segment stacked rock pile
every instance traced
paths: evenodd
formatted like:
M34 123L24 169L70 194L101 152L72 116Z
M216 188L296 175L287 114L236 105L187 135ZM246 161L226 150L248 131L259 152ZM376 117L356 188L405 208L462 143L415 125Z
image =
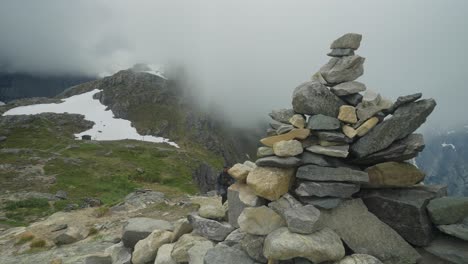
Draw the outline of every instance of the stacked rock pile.
M273 120L267 137L262 139L256 163L235 164L228 172L237 182L228 189L228 203L223 205L219 199L198 201L201 206L198 211L175 223L168 223L150 219L131 219L124 229L122 248L127 248L133 263L173 264L178 263L230 264L277 263L285 264L314 263L355 264L468 263L468 198L446 197L446 186L423 186L424 173L409 161L425 148L422 135L413 133L426 119L437 103L431 99L421 99L421 94L402 96L393 103L355 80L363 74L364 58L354 54L361 42L361 34L347 34L332 42L329 62L313 75L312 80L297 87L293 92L292 108L273 111L270 115Z
M427 251L444 259L445 263L468 263L466 236L466 198L441 197L446 195L446 186L429 186L421 184L425 176L411 161L425 148L422 134L413 134L425 121L436 106L434 99L420 99L423 95L419 93L399 97L394 103L368 88L364 84L355 80L363 74L364 59L355 53L361 42L361 35L349 33L332 42L329 62L312 76L312 80L299 85L294 91L292 98L292 108L273 111L269 114L273 120L257 153L256 169L237 163L229 172L238 182L229 189L229 224L248 234L263 237L263 260L289 260L301 257L315 264L329 261L339 263L355 263L341 260L346 255L342 240L348 250L346 254L356 253L351 257L364 263L422 263L432 256ZM456 209L461 213L451 221L445 222L433 217L435 204L443 203L441 215L451 215ZM452 224L449 230L443 226L437 226L440 231L459 238L441 236L434 225ZM465 232L455 231L462 227Z

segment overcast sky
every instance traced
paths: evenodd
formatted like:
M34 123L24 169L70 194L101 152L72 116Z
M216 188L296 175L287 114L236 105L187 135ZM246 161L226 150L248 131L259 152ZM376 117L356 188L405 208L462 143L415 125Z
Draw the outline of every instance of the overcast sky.
M119 1L115 0L47 1L32 1L2 0L0 4L0 66L9 71L33 72L47 74L97 74L125 68L137 62L171 65L182 64L190 76L197 93L220 104L236 120L250 121L268 113L273 108L290 107L292 90L306 80L330 59L326 56L331 41L347 32L363 33L363 40L357 53L366 58L364 75L358 80L390 99L416 92L423 92L425 97L434 97L439 104L429 121L430 126L468 124L466 100L468 95L467 81L468 77L468 1L393 0L389 1L314 1L310 0L298 1L247 0L223 1L218 0L206 1Z

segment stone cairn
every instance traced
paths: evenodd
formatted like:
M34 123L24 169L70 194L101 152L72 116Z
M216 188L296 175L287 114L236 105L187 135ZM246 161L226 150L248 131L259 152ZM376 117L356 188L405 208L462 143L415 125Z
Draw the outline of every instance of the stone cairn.
M446 186L426 185L420 184L425 175L411 162L425 146L422 135L413 133L426 119L436 106L434 99L422 99L419 93L400 97L393 103L355 80L363 74L364 58L354 54L360 45L362 35L349 33L332 42L329 62L313 75L312 80L302 84L293 91L292 109L283 109L269 113L273 121L266 138L261 139L262 147L258 148L258 158L255 163L248 161L233 166L228 173L237 180L228 190L228 202L222 205L220 199L205 197L193 202L201 205L198 211L173 224L153 219L130 219L124 229L122 238L123 246L111 249L112 260L117 259L122 249L133 249L133 255L127 254L127 260L135 264L145 263L166 264L184 263L199 264L242 264L265 263L300 264L315 263L353 264L468 263L468 197L446 197Z

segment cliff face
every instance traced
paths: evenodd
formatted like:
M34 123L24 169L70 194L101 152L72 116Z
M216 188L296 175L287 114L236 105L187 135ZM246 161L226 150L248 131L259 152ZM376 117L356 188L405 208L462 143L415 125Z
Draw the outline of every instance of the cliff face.
M0 73L0 101L7 102L17 99L35 97L53 97L60 93L68 87L72 86L92 80L94 78L82 76L36 76L28 74L17 73L13 74L4 73Z
M226 164L231 164L245 158L245 154L252 152L254 148L246 149L236 142L248 140L241 135L252 133L244 133L240 130L231 127L214 113L204 111L194 103L193 99L186 93L187 87L182 87L175 81L169 81L159 76L143 72L137 72L133 70L123 70L111 76L72 87L60 94L57 98L63 98L97 89L102 91L94 96L112 110L116 117L130 120L140 134L158 136L168 138L176 142L183 148L196 148L201 147L223 157Z
M468 129L465 127L450 131L429 135L426 140L426 148L417 159L417 163L427 174L425 182L429 184L447 184L449 194L455 196L468 196L468 153L467 149L468 145Z

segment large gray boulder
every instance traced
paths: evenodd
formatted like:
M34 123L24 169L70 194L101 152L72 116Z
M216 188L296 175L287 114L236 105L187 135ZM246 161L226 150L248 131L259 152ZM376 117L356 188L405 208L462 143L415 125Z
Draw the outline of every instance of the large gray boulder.
M308 121L307 127L308 129L317 130L336 130L340 128L341 124L339 120L337 118L325 115L319 114L318 115L314 115L309 118Z
M312 234L306 235L293 233L288 230L288 228L279 228L267 236L264 243L264 248L263 252L265 257L269 259L282 260L287 260L298 257L306 258L307 259L314 263L321 263L327 261L334 261L339 260L344 257L345 251L340 238L335 232L327 228L321 230Z
M330 209L338 207L345 199L344 198L330 197L324 197L310 196L307 196L303 197L299 197L299 199L302 203L312 205L318 208L323 209Z
M188 215L188 219L191 224L193 228L193 233L214 241L218 241L219 242L224 240L235 228L226 222L219 222L214 220L203 218L194 213Z
M415 263L420 257L416 250L411 246L395 231L376 217L374 214L370 213L361 199L355 199L353 200L343 201L341 205L336 208L329 210L322 210L320 219L317 223L319 227L326 227L330 228L336 232L346 244L352 250L356 253L368 254L374 256L385 263Z
M433 223L440 225L447 225L459 223L465 218L468 217L468 197L443 197L432 200L428 205L427 208Z
M447 261L447 263L464 264L468 263L468 242L455 238L447 236L440 236L433 241L429 246L425 248L425 250L440 258L441 258Z
M216 263L231 264L255 264L255 261L248 256L245 252L239 249L234 248L223 245L218 245L213 248L208 250L205 256L204 260L204 264L212 264Z
M429 186L422 185L414 187L402 189L387 189L363 190L360 194L369 211L376 215L379 219L390 226L404 238L408 242L416 246L426 246L432 241L434 234L432 224L426 211L426 207L430 200L436 198L444 196L448 193L446 186Z
M145 238L152 233L155 229L161 230L172 231L174 227L171 223L167 221L149 218L140 217L138 218L133 218L129 219L125 225L124 225L122 237L122 241L125 247L129 248L133 248L137 242Z
M312 205L300 206L302 207L291 208L287 209L284 213L284 217L286 221L289 231L294 233L305 234L311 234L318 230L315 224L318 220L320 216L320 211Z
M240 244L243 251L244 250L251 258L260 263L267 263L268 260L264 257L263 252L263 251L265 236L260 236L248 234L241 240Z
M299 181L298 186L295 190L296 195L303 197L313 196L324 197L330 197L347 198L351 197L354 193L359 192L360 186L356 184L335 182L317 182Z
M425 146L424 140L422 134L411 134L404 138L393 143L387 148L369 155L363 158L353 160L353 163L367 165L373 165L379 163L390 161L397 161L402 162L414 158L423 150Z
M353 81L360 77L364 72L363 63L364 65L365 58L361 57L358 55L353 55L340 58L335 57L330 59L328 63L322 67L319 71L324 80L329 84L337 84L345 82Z
M332 49L332 51L326 54L331 57L336 57L351 56L355 54L353 49Z
M302 84L295 89L293 95L293 99L292 103L293 105L294 111L302 114L315 115L322 114L327 116L338 117L339 107L345 103L331 92L327 87L320 83L315 81L311 81Z
M298 168L296 175L296 178L304 180L315 181L333 181L342 182L361 183L365 183L369 182L369 178L366 172L343 167L334 168L330 167L324 167L313 165L306 165Z
M353 33L347 33L345 34L339 38L333 41L330 47L332 49L349 49L356 50L359 48L361 40L362 40L362 36L361 34Z
M239 229L236 229L228 235L224 241L219 244L222 244L231 247L236 247L240 248L240 243L242 240L247 234Z
M288 157L268 156L270 157L266 157L258 159L255 163L258 166L268 167L289 168L294 168L300 166L302 163L301 159L300 159L296 157Z
M355 157L360 158L384 149L388 147L397 140L405 138L416 130L421 125L426 121L426 119L436 106L436 102L432 99L427 99L414 102L402 106L396 110L393 116L385 120L372 129L371 131L361 138L351 146L351 151Z

